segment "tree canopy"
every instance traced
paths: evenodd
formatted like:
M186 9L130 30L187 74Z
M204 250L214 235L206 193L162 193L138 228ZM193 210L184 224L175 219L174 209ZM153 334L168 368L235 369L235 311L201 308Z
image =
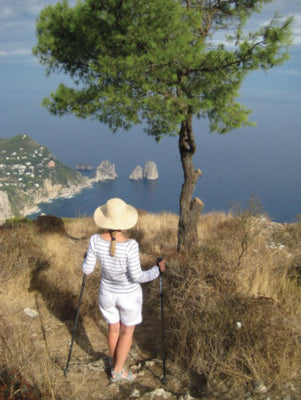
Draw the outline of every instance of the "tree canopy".
M191 228L192 197L196 181L201 172L193 169L192 157L196 150L193 132L193 118L208 118L210 130L223 133L249 124L249 111L237 101L239 90L244 79L251 71L261 69L267 70L286 61L288 57L288 47L291 42L291 18L283 20L277 15L266 25L255 31L248 31L244 28L251 15L262 10L263 6L271 0L92 0L80 0L73 8L65 0L42 10L36 24L38 42L34 50L41 63L45 65L48 73L62 71L73 79L74 85L69 87L61 83L51 97L44 100L44 104L53 115L72 113L79 117L94 119L106 124L114 131L119 128L128 129L134 125L142 123L146 131L158 141L164 135L179 135L179 147L184 173L184 184L182 189L180 205L180 226L185 227L179 237L191 237L179 248L185 248L195 235L195 227Z

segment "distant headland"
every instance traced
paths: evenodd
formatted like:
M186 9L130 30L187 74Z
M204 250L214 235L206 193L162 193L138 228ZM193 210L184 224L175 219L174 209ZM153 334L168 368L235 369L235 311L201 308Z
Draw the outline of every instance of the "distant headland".
M92 171L94 167L85 163L78 163L75 170L61 163L45 146L39 144L26 134L21 134L8 139L0 138L0 223L4 223L6 219L25 216L37 212L39 208L39 203L46 203L60 197L65 198L72 197L87 188L92 187L94 183L118 178L114 164L107 160L102 161L95 169L94 177L90 178L81 174L79 171ZM147 161L143 168L138 165L130 174L129 179L138 180L144 179L149 180L153 180L159 177L156 164L152 161Z

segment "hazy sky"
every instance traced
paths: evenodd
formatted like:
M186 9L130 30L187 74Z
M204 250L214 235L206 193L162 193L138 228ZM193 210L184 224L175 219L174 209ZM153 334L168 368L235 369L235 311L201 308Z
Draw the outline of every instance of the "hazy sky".
M107 128L91 122L79 120L72 116L60 117L50 116L47 111L40 106L42 99L56 89L57 84L63 78L55 76L46 77L44 68L32 54L32 49L36 43L35 30L35 21L41 9L47 5L57 3L53 0L0 0L0 137L9 137L25 132L48 147L59 157L64 157L63 161L72 164L74 160L80 158L80 152L88 151L92 158L96 157L95 150L95 144L100 130L105 131L106 140L112 140L112 145L117 146L116 139L109 139L109 132ZM282 16L295 15L294 34L294 43L291 49L291 59L288 63L265 74L261 72L252 73L242 87L242 98L249 108L254 109L256 119L260 118L265 106L269 108L272 103L279 103L296 107L300 105L301 73L301 0L276 0L271 4L265 6L264 12L253 18L250 25L254 28L269 20L277 10ZM150 152L159 151L157 146L152 139L142 135L134 136L136 146L147 146ZM125 139L121 138L121 148L131 141L131 136ZM66 153L66 145L69 149L69 157Z

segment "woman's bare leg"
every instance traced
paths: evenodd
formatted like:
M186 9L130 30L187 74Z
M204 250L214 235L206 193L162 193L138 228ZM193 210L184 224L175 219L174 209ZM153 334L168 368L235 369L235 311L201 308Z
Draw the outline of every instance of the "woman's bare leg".
M132 344L133 334L134 334L135 326L126 326L121 323L120 324L120 334L116 349L115 356L116 354L116 360L114 366L114 371L115 373L119 373L121 372L123 368L129 352Z
M114 366L116 362L116 349L118 344L120 332L120 322L116 322L118 323L110 324L109 323L108 340L108 344L110 355L110 356L112 359L112 366Z

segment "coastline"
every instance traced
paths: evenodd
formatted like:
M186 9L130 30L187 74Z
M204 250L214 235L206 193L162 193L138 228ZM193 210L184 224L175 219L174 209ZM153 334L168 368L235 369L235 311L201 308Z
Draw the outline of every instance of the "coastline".
M35 200L35 205L27 207L28 206L24 207L22 214L26 217L29 217L36 214L41 211L40 204L47 204L51 203L56 200L61 199L70 199L81 193L85 190L92 188L95 183L95 180L84 176L84 182L78 186L73 184L67 187L61 188L58 193L54 197L53 195L44 197L40 197Z

